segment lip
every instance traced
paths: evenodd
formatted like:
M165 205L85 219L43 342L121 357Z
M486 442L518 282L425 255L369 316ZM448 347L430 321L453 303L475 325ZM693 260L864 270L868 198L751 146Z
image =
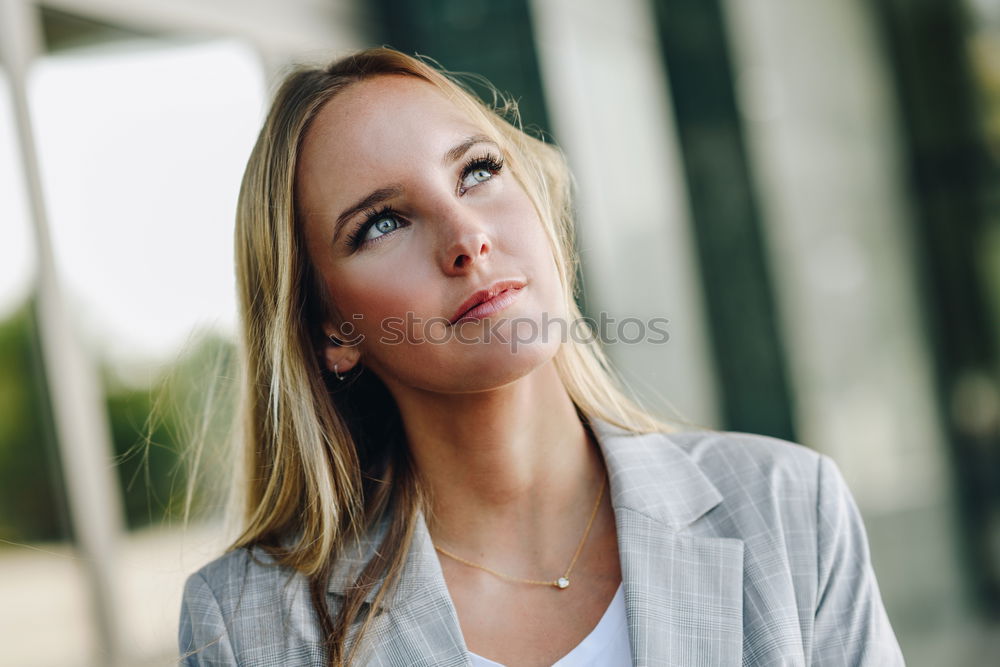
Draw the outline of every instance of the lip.
M505 309L516 299L519 292L525 285L524 281L515 279L498 281L486 288L476 291L460 305L450 320L451 325L467 320L477 320Z

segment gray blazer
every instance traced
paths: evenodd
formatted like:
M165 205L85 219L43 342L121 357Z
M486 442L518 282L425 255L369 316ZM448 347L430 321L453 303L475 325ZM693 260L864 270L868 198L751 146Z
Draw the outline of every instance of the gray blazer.
M903 658L885 612L870 561L866 536L858 510L834 462L802 446L763 436L732 432L632 435L598 420L593 426L609 472L633 661L636 666L847 665L902 666ZM274 566L262 551L235 550L206 565L187 579L181 612L179 642L183 665L238 665L266 667L325 664L316 620L303 577ZM426 524L420 516L396 595L382 604L383 610L371 627L362 664L384 666L469 666L470 659ZM354 570L363 563L385 531L385 522L351 556L341 559L330 581L328 598L334 613Z

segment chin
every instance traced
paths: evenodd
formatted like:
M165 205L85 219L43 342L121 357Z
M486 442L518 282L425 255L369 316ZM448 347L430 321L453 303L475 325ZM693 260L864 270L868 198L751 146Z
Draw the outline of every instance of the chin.
M549 364L555 355L556 349L550 351L546 345L538 345L526 346L515 354L508 353L507 363L494 363L490 360L485 360L463 377L464 391L485 391L502 387L518 381L528 376Z
M426 375L414 379L413 385L429 391L444 393L467 393L491 391L521 380L549 364L559 350L559 341L549 341L545 343L539 342L526 343L513 352L508 344L482 344L473 349L462 350L430 363L424 367L436 369L432 376Z

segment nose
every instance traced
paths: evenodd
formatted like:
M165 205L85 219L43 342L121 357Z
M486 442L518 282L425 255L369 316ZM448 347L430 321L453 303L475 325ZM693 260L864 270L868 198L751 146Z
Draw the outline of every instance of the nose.
M488 257L492 250L492 243L481 221L473 211L459 209L452 210L445 220L442 226L443 241L441 245L440 263L445 273L450 275L466 273Z

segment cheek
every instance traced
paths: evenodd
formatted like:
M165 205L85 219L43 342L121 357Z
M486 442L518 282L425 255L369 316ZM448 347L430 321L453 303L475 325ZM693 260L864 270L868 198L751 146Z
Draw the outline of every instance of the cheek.
M509 234L513 250L518 256L528 258L535 273L534 280L544 282L548 288L547 292L553 297L561 292L558 271L549 238L538 215L529 199L524 195L512 208L510 219L515 221L511 228L514 233Z
M406 305L407 301L406 295L397 289L383 276L356 275L348 277L343 276L331 278L327 283L328 293L345 319L353 319L356 325L363 329L369 329L384 318L397 315L400 309Z
M529 257L533 259L549 251L549 244L540 219L531 201L520 187L516 187L515 192L504 198L501 204L491 213L500 223L495 230L498 239L519 257Z
M329 295L345 319L351 322L353 329L364 335L365 341L376 341L381 339L389 332L399 330L402 322L413 322L443 315L432 299L433 295L427 293L427 281L418 277L421 273L420 267L406 266L397 261L391 264L391 270L386 269L383 262L374 262L367 271L355 265L351 271L332 276L326 282ZM401 280L400 276L407 276L407 280Z

